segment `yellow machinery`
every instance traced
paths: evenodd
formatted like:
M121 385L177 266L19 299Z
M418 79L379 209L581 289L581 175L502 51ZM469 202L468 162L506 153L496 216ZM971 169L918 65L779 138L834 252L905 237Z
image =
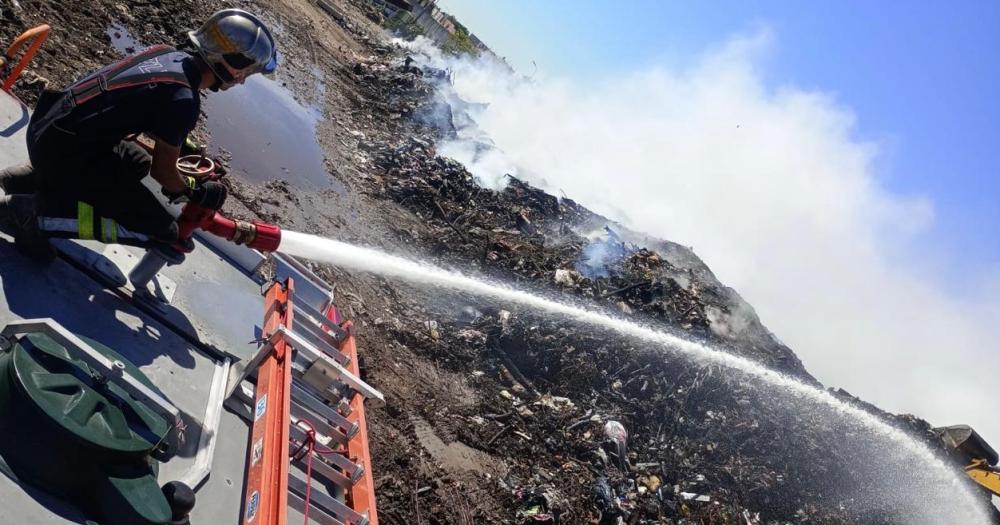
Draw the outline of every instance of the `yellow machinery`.
M947 427L935 428L934 430L957 459L961 461L968 476L987 491L996 496L1000 496L1000 469L996 468L998 460L998 454L977 432L967 425L956 425Z

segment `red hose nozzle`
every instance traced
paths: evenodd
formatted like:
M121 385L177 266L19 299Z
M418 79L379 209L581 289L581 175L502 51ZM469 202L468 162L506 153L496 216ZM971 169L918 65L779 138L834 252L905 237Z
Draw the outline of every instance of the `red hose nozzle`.
M238 244L244 244L251 248L267 252L276 251L281 241L281 231L279 226L257 221L251 222L230 219L213 210L188 203L183 209L181 215L178 219L180 239L187 239L192 235L195 229L201 229Z
M255 221L252 225L256 234L254 238L246 243L249 247L266 252L273 252L277 250L281 240L281 229L276 225Z

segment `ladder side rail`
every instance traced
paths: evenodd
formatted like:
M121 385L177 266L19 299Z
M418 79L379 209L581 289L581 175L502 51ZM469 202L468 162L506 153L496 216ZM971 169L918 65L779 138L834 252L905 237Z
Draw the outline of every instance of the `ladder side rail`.
M366 513L371 525L379 525L373 475L373 468L370 453L364 399L360 396L355 396L350 400L351 411L347 418L358 425L357 436L348 443L348 452L350 457L359 462L364 471L358 480L349 491L350 499L354 507ZM356 344L351 321L346 321L343 325L343 329L347 332L348 336L343 342L340 348L350 359L347 369L356 377L360 377L360 369ZM334 307L330 306L326 313L330 320L337 318L337 313ZM384 405L384 397L379 399Z
M284 337L270 337L273 350L261 363L258 369L254 402L251 406L253 421L247 459L248 471L243 497L243 509L240 522L246 525L286 525L288 502L291 369L291 349ZM268 289L265 300L266 310L264 325L264 334L273 334L292 328L293 312L292 302L293 282L290 277L285 283L275 283Z

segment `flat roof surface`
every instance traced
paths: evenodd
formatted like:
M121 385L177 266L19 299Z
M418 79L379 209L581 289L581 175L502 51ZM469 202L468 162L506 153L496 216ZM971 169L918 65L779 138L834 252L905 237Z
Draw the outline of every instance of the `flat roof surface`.
M5 92L0 91L0 169L9 166L23 163L28 161L25 135L30 116L28 109L17 99Z
M211 388L221 365L216 356L204 352L169 326L153 318L66 261L58 260L44 267L21 256L5 236L0 235L0 328L15 319L52 318L74 333L94 339L116 350L137 365L181 412L187 426L184 445L177 456L161 466L160 483L183 478L193 464L200 445L208 445L202 438L202 423L206 416ZM174 307L168 307L167 317L185 329L237 358L248 356L256 347L247 343L254 338L254 324L263 313L259 289L251 280L202 247L197 266L182 266L171 270L177 279ZM237 416L222 410L218 433L204 438L218 440L210 477L197 491L198 501L191 518L198 523L236 523L239 515L249 426ZM20 486L0 475L0 501L4 501L5 518L12 523L51 524L80 522L65 520L60 514L74 514L51 498L31 496L40 492ZM218 332L212 329L217 318L225 318L226 310L237 313Z
M23 257L15 249L11 238L0 232L0 329L15 320L50 318L77 335L89 337L113 349L137 365L181 412L186 428L180 453L159 468L159 485L191 475L198 452L216 441L210 475L196 490L197 503L191 515L192 524L239 524L250 426L236 414L222 408L217 432L203 432L212 390L227 379L226 359L234 363L250 358L257 349L255 342L264 313L261 285L240 266L255 255L238 252L235 265L230 259L233 247L225 245L228 256L197 239L196 248L181 265L164 267L154 281L155 289L170 297L169 305L156 305L136 299L125 277L146 252L138 248L87 241L52 240L62 256L46 266ZM0 475L0 499L3 503L3 522L30 525L60 525L66 523L84 523L79 511L37 489ZM0 90L0 168L28 161L24 136L29 113L20 102ZM291 275L297 278L297 299L321 308L330 297L280 257L276 259L279 278ZM302 518L289 508L289 519Z
M164 268L161 275L173 288L171 304L159 308L141 307L126 298L129 294L116 293L98 278L116 266L125 275L144 253L142 249L120 246L107 246L93 242L55 241L61 252L72 255L66 260L60 259L43 266L16 253L11 239L0 233L0 328L17 319L51 318L78 335L89 337L114 349L136 364L182 413L186 426L184 445L178 455L160 467L159 484L186 476L194 464L197 451L214 440L218 443L208 479L197 490L198 503L191 516L194 523L235 523L239 521L249 426L237 416L222 409L217 433L202 433L213 383L227 379L221 368L227 355L235 362L250 356L254 351L255 328L264 316L260 285L226 259L201 243L182 265ZM78 511L34 487L24 486L0 474L0 501L4 502L4 522L31 525L83 523ZM26 162L25 134L29 116L28 108L6 93L0 92L0 168Z

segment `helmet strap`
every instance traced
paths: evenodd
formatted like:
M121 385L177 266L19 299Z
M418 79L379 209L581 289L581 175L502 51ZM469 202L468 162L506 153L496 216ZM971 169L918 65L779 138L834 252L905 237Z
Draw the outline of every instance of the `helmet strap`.
M220 68L212 64L199 53L195 57L202 66L203 64L202 70L212 74L212 75L215 80L209 89L214 92L219 90L224 85L233 81L233 77L224 67Z
M234 82L234 78L232 74L227 70L225 66L216 64L215 67L210 67L215 75L218 84L230 84Z

